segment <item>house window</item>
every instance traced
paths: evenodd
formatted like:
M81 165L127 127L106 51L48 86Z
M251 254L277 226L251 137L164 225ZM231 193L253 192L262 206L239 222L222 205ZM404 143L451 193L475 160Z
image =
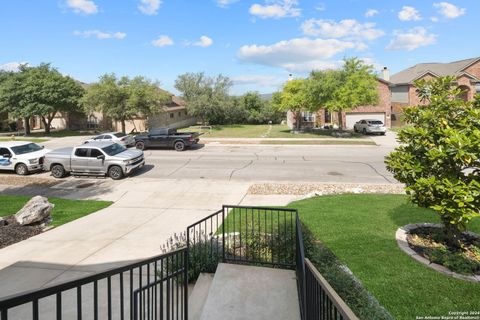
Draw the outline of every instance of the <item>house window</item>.
M186 110L185 112L185 116L189 115L188 114Z
M479 94L480 94L480 84L476 84L476 85L475 89L476 87L476 93Z
M311 112L302 112L302 118L303 122L315 122L315 114Z
M174 113L170 113L170 118L174 118Z
M178 116L181 117L181 112L178 112Z
M87 120L87 129L97 129L98 127L98 119L94 115L90 115Z

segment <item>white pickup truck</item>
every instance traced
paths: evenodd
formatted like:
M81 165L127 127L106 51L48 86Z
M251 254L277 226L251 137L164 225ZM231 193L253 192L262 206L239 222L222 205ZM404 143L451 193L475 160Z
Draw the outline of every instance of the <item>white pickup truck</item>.
M26 141L9 141L7 142L0 142L0 170L10 170L15 172L20 175L27 175L28 173L42 170L43 166L44 157L46 153L50 152L50 150L44 148L34 143Z
M75 175L106 175L115 180L121 179L136 169L144 166L145 162L143 151L128 149L119 144L111 142L93 142L72 148L65 148L52 151L45 156L44 169L51 172L55 178L62 178L68 173Z

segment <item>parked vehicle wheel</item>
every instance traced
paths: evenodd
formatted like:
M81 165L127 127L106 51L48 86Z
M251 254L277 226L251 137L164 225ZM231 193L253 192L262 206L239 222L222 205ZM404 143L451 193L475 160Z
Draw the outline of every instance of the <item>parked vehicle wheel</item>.
M135 145L136 149L143 150L145 149L145 145L144 142L140 141L136 142Z
M66 174L65 170L63 166L59 164L58 164L51 166L51 173L53 177L58 178L63 178L65 175Z
M121 167L117 166L113 166L109 168L108 173L109 177L113 179L113 180L117 180L122 179L124 175L122 170Z
M363 131L362 131L364 135L367 135L367 131L364 127Z
M381 135L384 136L386 135L386 132L382 132Z
M174 147L176 151L184 151L185 149L185 143L181 141L178 141L174 143Z
M20 163L15 166L15 170L16 174L21 175L27 175L29 171L28 172L28 167L24 164L22 163Z

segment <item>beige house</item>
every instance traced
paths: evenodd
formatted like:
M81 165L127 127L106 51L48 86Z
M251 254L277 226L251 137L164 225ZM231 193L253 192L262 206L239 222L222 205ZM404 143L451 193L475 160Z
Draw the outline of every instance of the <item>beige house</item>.
M126 132L141 132L145 131L149 128L160 127L171 127L175 128L186 127L195 124L197 121L196 117L191 116L188 114L185 102L181 98L171 95L171 102L163 107L163 112L147 116L139 115L134 119L126 121ZM51 128L57 130L83 130L106 131L112 130L117 131L121 131L121 123L112 120L100 112L94 112L87 114L81 111L76 111L72 112L59 112L52 121ZM30 125L32 130L44 129L44 125L40 117L36 116L30 119ZM24 123L19 123L22 128Z

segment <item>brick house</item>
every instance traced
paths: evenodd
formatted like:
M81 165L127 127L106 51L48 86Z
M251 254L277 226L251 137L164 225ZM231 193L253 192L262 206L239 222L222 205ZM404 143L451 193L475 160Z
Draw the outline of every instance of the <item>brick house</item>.
M422 79L429 80L443 76L455 76L458 84L464 92L461 97L466 101L470 101L474 99L475 94L480 93L480 57L445 63L426 63L418 64L395 74L391 76L390 81L391 82L392 104L391 108L392 112L392 126L398 126L402 125L402 121L403 107L411 105L418 105L422 104L417 96L414 82Z
M390 83L388 80L388 70L385 69L381 78L377 78L377 88L379 95L379 103L374 106L361 106L349 111L343 112L342 115L344 124L347 129L353 129L353 125L358 121L364 119L378 119L385 123L387 127L391 127L391 102ZM323 109L316 112L301 112L301 128L323 127L338 123L338 113ZM289 111L287 114L287 125L291 128L295 128L296 120L293 112Z

